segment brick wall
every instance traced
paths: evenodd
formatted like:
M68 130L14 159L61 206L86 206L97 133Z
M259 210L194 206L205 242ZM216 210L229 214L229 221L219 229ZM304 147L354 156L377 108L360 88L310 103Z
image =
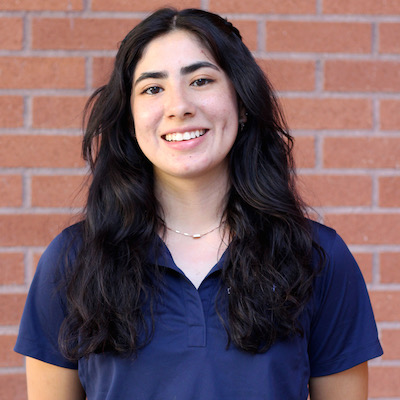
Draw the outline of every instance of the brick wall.
M174 3L181 8L193 6L227 15L240 29L247 44L279 91L288 121L296 138L296 154L303 192L310 204L316 208L323 221L337 229L350 246L360 265L368 284L385 352L383 357L370 363L370 399L400 399L400 62L400 0L181 0ZM105 81L119 41L148 12L167 3L159 0L0 0L0 399L25 399L24 359L11 351L17 334L17 327L27 290L39 256L45 247L61 228L72 221L82 205L84 194L80 189L85 171L80 155L80 128L83 104L92 90Z

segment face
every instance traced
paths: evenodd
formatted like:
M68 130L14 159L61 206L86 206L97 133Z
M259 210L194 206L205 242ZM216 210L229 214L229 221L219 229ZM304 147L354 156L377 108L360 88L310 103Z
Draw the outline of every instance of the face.
M144 154L153 163L156 179L179 178L189 178L211 174L227 173L227 156L235 140L238 129L238 104L234 87L225 73L217 64L211 55L194 35L181 30L177 30L157 38L149 43L136 67L134 74L131 103L137 141Z

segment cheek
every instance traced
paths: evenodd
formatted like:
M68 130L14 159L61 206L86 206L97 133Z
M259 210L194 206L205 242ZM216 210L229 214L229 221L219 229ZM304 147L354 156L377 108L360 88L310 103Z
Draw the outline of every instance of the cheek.
M219 94L212 99L209 108L210 112L222 121L223 121L228 125L236 126L238 123L238 108L236 96L235 92L230 89L229 87L225 87Z
M150 134L146 120L147 120L143 112L141 112L136 108L132 108L132 112L134 124L135 137L138 144L143 153L147 156L146 153L147 153L146 149L148 146L151 135Z
M148 120L150 116L147 110L139 105L136 105L132 107L132 113L134 121L135 128L136 130L140 130L147 125L148 125Z
M225 126L235 125L238 121L238 109L235 103L232 103L230 99L225 97L215 98L208 102L206 106L208 115L216 122Z
M156 108L154 108L137 106L132 108L132 112L134 123L135 132L137 139L142 138L149 141L151 137L155 135L160 118Z

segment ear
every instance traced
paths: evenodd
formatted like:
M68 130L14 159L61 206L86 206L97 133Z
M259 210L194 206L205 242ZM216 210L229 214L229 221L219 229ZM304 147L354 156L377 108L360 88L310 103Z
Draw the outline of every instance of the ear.
M247 115L249 114L245 111L239 113L239 123L242 124L246 124L247 120Z
M244 105L240 99L239 104L239 123L241 124L245 124L247 121L247 116L248 114L246 110Z

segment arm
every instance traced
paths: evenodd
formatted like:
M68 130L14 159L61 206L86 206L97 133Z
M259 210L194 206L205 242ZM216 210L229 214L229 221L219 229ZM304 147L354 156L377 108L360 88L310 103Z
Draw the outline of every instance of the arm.
M28 396L29 400L51 400L55 399L60 400L82 400L86 398L85 394L79 379L77 370L60 367L47 363L38 360L30 357L26 357L26 367Z
M368 392L368 366L367 361L354 367L339 373L310 379L310 396L311 400L335 400L339 399L354 400L367 400Z

